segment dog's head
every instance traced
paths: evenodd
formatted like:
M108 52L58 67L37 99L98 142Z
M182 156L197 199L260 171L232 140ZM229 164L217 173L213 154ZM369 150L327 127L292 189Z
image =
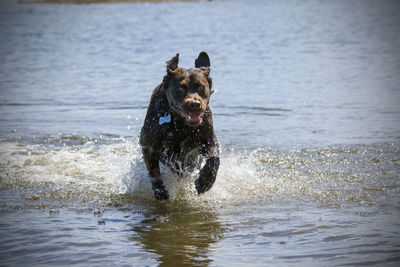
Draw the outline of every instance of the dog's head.
M173 112L184 120L187 125L191 127L197 127L202 124L203 116L206 111L210 99L212 83L211 77L209 77L210 69L210 61L206 52L201 52L195 62L195 68L191 68L187 69L178 67L179 58L179 54L176 54L171 60L167 62L167 74L164 78L164 84L168 101Z

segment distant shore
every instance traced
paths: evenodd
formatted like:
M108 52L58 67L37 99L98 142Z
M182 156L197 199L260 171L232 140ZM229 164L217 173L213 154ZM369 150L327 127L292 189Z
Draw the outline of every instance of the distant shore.
M203 2L212 1L210 0L24 0L21 2L42 3L49 3L70 4L82 4L101 3L132 3L153 2Z

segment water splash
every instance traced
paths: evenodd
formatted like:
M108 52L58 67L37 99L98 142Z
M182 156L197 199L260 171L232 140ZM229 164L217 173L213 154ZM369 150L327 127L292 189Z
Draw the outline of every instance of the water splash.
M322 205L339 207L349 205L374 205L388 202L383 199L399 192L398 173L400 173L400 154L397 145L387 144L371 146L341 146L322 149L300 149L282 150L273 147L237 151L232 148L222 148L221 164L216 183L210 191L198 197L194 184L198 171L183 178L176 177L168 168L162 167L162 177L170 193L172 201L188 201L203 205L208 203L212 205L228 203L245 203L262 200L273 201L306 201ZM153 200L150 182L142 157L137 138L116 138L95 140L87 137L59 137L57 142L48 140L35 144L24 144L9 141L0 143L0 188L3 192L7 190L23 190L22 197L27 203L44 201L64 203L77 201L81 204L99 203L99 205L123 205L134 202L138 199ZM120 198L124 195L129 197Z

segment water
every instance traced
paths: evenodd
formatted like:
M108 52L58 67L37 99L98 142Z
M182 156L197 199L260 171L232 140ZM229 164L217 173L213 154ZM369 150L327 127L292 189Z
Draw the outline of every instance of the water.
M398 1L246 1L73 5L41 4L20 4L14 1L2 1L0 6L0 186L0 266L37 265L112 265L169 266L196 265L200 266L325 265L398 265L400 260L400 86L400 22ZM138 142L138 138L152 89L163 79L166 61L179 51L182 66L191 67L199 52L205 50L210 55L215 93L211 98L216 133L221 145L221 165L216 183L210 192L197 197L193 183L196 174L179 181L167 169L163 169L163 176L172 196L170 201L160 202L154 200Z

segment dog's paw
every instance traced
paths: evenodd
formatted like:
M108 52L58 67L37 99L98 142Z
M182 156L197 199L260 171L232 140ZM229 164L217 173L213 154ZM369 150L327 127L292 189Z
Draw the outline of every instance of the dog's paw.
M165 200L169 199L169 194L161 180L157 179L154 179L152 183L152 188L154 191L154 195L157 200Z
M195 180L195 187L199 195L206 192L211 189L215 181L215 179L205 180L207 179L202 179L202 177L199 177L199 178Z
M157 200L167 200L169 199L169 195L168 191L164 188L159 188L154 190L154 195Z

